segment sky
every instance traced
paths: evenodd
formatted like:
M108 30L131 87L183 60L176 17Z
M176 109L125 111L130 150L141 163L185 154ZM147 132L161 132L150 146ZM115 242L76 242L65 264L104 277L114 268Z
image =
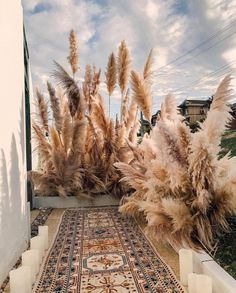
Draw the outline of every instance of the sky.
M236 78L236 0L140 0L22 0L24 12L24 20L31 63L31 69L34 87L38 86L45 91L45 85L47 80L54 82L52 75L54 59L70 71L67 59L69 52L68 34L72 28L78 33L79 60L79 70L77 74L78 83L81 84L86 63L94 64L102 70L101 90L107 102L107 97L104 72L106 68L108 56L112 52L116 53L120 42L125 40L131 53L132 61L132 69L142 72L147 57L151 48L154 48L155 56L152 92L153 100L153 114L159 109L165 95L171 92L175 97L178 104L186 98L196 98L203 99L212 95L223 76L231 72L232 77L233 101L235 101ZM111 100L111 114L112 118L119 111L120 95L117 87Z

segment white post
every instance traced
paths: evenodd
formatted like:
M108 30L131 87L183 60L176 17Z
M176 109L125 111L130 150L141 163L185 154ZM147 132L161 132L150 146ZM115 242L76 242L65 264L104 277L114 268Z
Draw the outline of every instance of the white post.
M37 273L38 273L39 269L39 251L35 249L31 249L33 250L28 250L23 253L22 256L22 265L25 266L29 266L31 269L31 284L33 284L35 282Z
M39 226L38 229L38 234L39 236L43 236L45 241L45 250L48 249L48 226Z
M30 248L33 249L35 249L39 251L39 263L41 264L43 256L44 256L44 251L45 251L44 249L45 241L43 236L38 236L31 238L30 244Z
M188 274L188 293L196 293L196 275L195 273L192 273Z
M179 257L180 275L180 279L181 283L185 286L187 286L188 282L188 275L189 273L193 273L193 254L191 250L187 249L180 249L179 253Z
M201 274L197 275L196 276L196 293L203 293L201 292L208 293L212 293L212 280L209 276Z
M31 270L29 266L21 266L20 268L10 271L10 293L31 293L32 288L31 287Z

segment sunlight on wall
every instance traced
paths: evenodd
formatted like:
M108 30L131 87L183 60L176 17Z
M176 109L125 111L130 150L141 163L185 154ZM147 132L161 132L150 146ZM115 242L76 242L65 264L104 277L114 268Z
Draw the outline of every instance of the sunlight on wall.
M22 7L20 1L0 0L0 35L2 36L0 46L0 83L1 87L0 96L0 285L8 272L17 260L23 250L27 247L29 223L28 219L27 210L26 181L25 143L24 94L24 74L23 39L23 16Z

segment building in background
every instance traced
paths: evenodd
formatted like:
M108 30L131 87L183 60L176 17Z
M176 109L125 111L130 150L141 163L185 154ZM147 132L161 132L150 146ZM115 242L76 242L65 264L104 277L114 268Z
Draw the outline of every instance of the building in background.
M190 99L188 99L184 100L178 107L181 113L194 131L199 127L197 122L203 122L206 118L208 110L209 111L212 101L213 97L204 100ZM158 121L161 114L161 110L159 110L153 115L152 116L151 121L151 125L148 120L142 119L140 120L141 126L140 134L138 134L143 136L145 132L149 133L151 129ZM235 103L230 106L231 108L232 120L229 125L230 130L236 130L236 103Z
M23 26L23 10L20 0L8 1L10 0L0 0L0 33L1 37L0 48L0 88L1 86L0 99L0 284L3 282L9 271L14 265L23 251L27 248L30 234L29 205L30 195L27 191L27 169L30 169L31 164L30 159L30 116L29 99L31 88L29 64L29 56Z
M211 102L212 102L212 98L210 98L203 100L189 99L185 99L179 106L180 111L181 113L185 118L185 120L191 124L199 121L202 122L205 120L207 113L210 108Z

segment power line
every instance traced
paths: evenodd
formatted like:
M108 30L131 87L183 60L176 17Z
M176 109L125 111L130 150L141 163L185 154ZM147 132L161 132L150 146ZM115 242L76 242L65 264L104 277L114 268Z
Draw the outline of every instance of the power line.
M198 84L203 80L210 77L218 74L223 71L227 70L230 72L224 72L222 75L222 76L226 74L227 73L233 72L236 69L230 70L229 70L231 66L232 65L236 63L236 58L226 65L220 67L214 71L209 73L210 74L205 75L204 77L197 80L193 81L189 84L187 86L183 86L174 90L174 92L180 91L187 88L194 86Z
M220 35L226 31L231 29L236 23L236 21L235 19L232 23L224 27L213 34L208 38L207 39L196 46L189 50L185 53L179 56L171 61L165 65L161 66L158 70L161 70L167 67L172 64L176 63L179 60L190 54L197 49L208 43L212 40L219 37L219 35ZM216 44L217 44L234 34L235 32L232 33L221 40L217 42L212 46L211 47L206 50L208 50L214 46ZM205 51L204 49L203 51L198 53L199 54L192 56L195 57L199 55ZM183 62L178 65L185 63ZM187 62L189 59L186 61ZM192 59L191 57L190 59Z
M182 86L172 91L176 93L183 90L183 89L187 89L187 88L196 86L198 84L202 81L209 77L217 75L222 72L225 72L219 76L218 77L225 75L225 74L234 72L236 69L230 69L230 65L231 66L234 64L236 64L236 58L229 63L230 64L224 65L211 72L199 79L193 81L188 84L189 85ZM226 72L223 71L227 70L226 71Z
M201 54L206 52L217 45L218 44L225 40L226 39L230 37L234 34L236 33L236 31L234 31L234 32L227 36L226 36L222 39L212 45L204 50L203 50L200 52L192 56L188 59L187 60L180 63L177 65L181 65L198 56L201 55Z

